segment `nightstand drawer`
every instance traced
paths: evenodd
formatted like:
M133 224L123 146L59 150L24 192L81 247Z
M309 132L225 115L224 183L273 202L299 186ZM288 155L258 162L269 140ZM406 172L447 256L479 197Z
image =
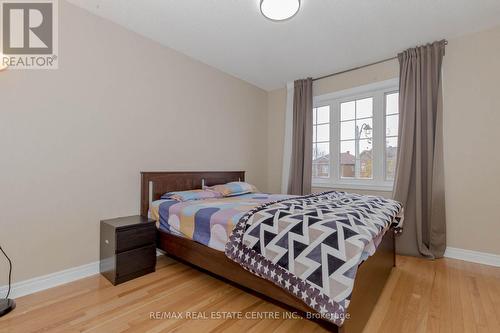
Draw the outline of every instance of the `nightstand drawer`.
M117 278L137 272L148 268L155 267L156 263L156 247L155 243L147 246L132 250L120 253L116 255L116 276Z
M138 216L129 216L100 221L100 273L115 285L155 271L156 261L156 230L155 221L146 217Z
M138 228L134 228L119 230L116 231L116 253L126 251L147 245L154 244L156 241L156 229L153 224Z

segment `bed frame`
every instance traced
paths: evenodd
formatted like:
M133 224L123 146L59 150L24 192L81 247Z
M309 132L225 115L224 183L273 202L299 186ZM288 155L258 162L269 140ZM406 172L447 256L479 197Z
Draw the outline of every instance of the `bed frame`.
M286 309L302 315L315 311L306 306L303 302L272 283L256 276L243 269L240 265L227 258L224 253L210 248L194 241L169 234L158 230L157 247L165 252L170 256L224 280L249 292L253 293ZM395 242L393 232L387 232L384 237L375 254L359 266L351 301L348 311L350 316L341 328L325 320L315 320L323 327L333 332L346 333L362 332L395 264ZM223 171L221 172L141 172L141 216L147 216L151 201L158 200L165 192L199 189L204 185L209 186L235 181L245 181L245 171Z

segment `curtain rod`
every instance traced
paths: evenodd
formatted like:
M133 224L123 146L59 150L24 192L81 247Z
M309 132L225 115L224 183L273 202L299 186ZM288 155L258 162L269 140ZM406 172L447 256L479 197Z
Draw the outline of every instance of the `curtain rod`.
M337 72L323 76L316 78L315 78L311 81L316 81L327 78L335 76L349 72L357 70L375 65L393 60L398 58L398 56L393 56L395 57L388 58L378 61L364 65ZM445 45L449 44L447 40L442 40L444 41L444 45Z

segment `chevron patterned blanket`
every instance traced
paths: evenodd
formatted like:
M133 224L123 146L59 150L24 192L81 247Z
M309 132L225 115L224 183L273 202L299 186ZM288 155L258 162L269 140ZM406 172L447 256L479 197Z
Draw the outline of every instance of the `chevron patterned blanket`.
M374 196L367 196L343 192L332 191L268 203L257 207L245 214L236 225L226 246L225 252L228 257L252 273L274 283L293 295L318 312L323 318L341 326L345 320L357 270L360 263L374 253L384 234L391 227L402 227L398 225L402 208L399 202Z

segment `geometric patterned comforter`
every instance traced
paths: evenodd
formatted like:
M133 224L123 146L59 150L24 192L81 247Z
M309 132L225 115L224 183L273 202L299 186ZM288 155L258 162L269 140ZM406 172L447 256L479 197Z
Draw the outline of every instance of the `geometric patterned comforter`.
M151 205L150 216L158 222L158 227L162 230L172 234L190 239L220 251L224 251L225 246L234 227L245 213L256 207L269 202L274 202L291 197L287 195L256 193L249 193L236 196L220 198L213 198L198 200L189 200L181 202L176 200L168 199L154 201Z
M225 250L226 255L250 272L274 283L301 300L310 307L320 313L323 318L332 322L339 326L343 324L354 285L354 281L359 264L374 253L384 234L391 227L400 228L402 205L396 201L374 196L367 196L343 192L331 191L302 197L297 197L259 206L250 211L242 217L233 230Z

